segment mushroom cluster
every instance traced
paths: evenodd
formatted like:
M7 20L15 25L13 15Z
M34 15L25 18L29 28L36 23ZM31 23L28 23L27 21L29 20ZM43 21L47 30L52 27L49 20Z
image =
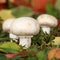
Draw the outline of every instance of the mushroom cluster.
M25 48L26 48L30 47L31 43L31 37L34 37L32 36L38 34L40 29L39 24L34 18L28 17L19 17L21 18L14 19L10 19L6 20L3 24L3 30L10 33L10 38L16 39L18 35L19 41L19 45L25 46ZM15 34L14 35L14 36L11 35Z
M36 21L34 18L30 17L22 17L14 19L9 19L5 21L4 21L3 25L3 29L4 31L9 33L10 38L16 41L20 40L19 41L19 45L25 46L23 47L25 48L29 48L31 45L31 37L32 39L33 35L37 35L39 33L40 29L41 26L43 31L43 32L49 34L50 34L50 28L52 27L56 27L58 23L57 19L53 16L47 14L43 14L39 16L38 17ZM11 41L12 41L12 40L11 39Z

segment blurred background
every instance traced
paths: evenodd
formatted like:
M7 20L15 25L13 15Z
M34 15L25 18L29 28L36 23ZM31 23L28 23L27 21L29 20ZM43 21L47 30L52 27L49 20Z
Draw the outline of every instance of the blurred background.
M33 50L32 48L33 52L35 50L36 51L37 50L38 52L40 44L43 48L44 50L46 46L45 47L44 45L46 42L47 44L45 45L49 45L48 44L47 42L46 41L51 42L53 39L54 38L56 39L54 41L57 43L54 45L60 45L60 0L0 0L0 43L4 42L8 42L7 41L9 42L10 40L9 35L8 34L10 33L5 33L2 29L2 25L3 21L4 21L10 18L18 18L23 16L27 16L32 17L36 19L40 14L48 14L52 15L56 17L58 21L58 26L57 27L52 29L52 34L50 35L46 34L45 36L41 29L40 33L38 35L33 37L32 40L32 45L34 44L37 45L38 43L39 46L38 47L38 51L37 48L36 50L37 46L34 46L34 49L33 46L32 46ZM10 43L6 44L8 45L5 45L6 43L5 44L3 43L3 48L5 48L6 46L6 50L8 53L10 52L11 54L12 50L14 53L15 49L14 51L15 47L17 50L16 46L17 47L14 43L13 45L12 43L11 48L10 47ZM5 49L2 50L4 51L2 51L0 47L0 51L1 51L4 52L5 50ZM44 55L44 51L42 55L43 57ZM41 41L42 39L42 43L41 43L40 39ZM50 44L49 46L46 47L49 47L50 46L51 48ZM58 57L60 54L59 52ZM41 38L45 37L44 38L44 39ZM42 44L43 43L45 43L43 45ZM0 60L2 60L3 56L2 58ZM18 50L20 51L19 48ZM1 43L0 45L1 47ZM11 49L7 49L9 48ZM22 60L21 58L20 60ZM42 60L44 60L43 58ZM14 46L14 49L13 48ZM38 55L39 57L39 54ZM34 57L35 59L35 56Z

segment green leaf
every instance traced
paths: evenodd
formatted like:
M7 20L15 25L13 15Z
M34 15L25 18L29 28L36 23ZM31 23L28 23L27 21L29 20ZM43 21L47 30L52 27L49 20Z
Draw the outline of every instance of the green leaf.
M32 16L34 12L33 12L31 8L27 7L19 6L21 7L19 7L12 9L12 13L14 16L18 18L18 17L27 16Z
M0 60L7 60L6 56L5 55L0 53Z
M46 11L49 13L51 13L53 9L53 5L50 3L49 2L46 6Z
M11 60L23 60L25 59L21 57L23 56L17 55L19 56L16 56L10 59Z
M38 59L39 60L47 60L46 54L44 50L41 51L37 53L39 54L36 55Z
M32 45L31 47L26 50L28 51L32 51L37 52L38 50L38 46L36 45Z
M46 6L46 13L54 16L57 17L58 12L57 11L51 3L48 3Z
M5 38L0 38L1 43L2 42L7 41L9 41L9 37L3 37Z
M5 42L1 44L0 45L0 51L8 53L16 53L21 51L22 50L20 46L13 42Z
M31 56L26 59L28 60L38 60L36 56Z

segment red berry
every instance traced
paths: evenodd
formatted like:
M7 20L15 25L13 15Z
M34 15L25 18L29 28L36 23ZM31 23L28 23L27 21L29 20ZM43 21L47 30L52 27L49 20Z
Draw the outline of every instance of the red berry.
M15 53L7 54L6 55L7 58L11 58L18 55L25 55L29 52L25 51L22 51L17 53L13 54Z
M18 54L6 54L7 59L8 58L11 58L17 55Z

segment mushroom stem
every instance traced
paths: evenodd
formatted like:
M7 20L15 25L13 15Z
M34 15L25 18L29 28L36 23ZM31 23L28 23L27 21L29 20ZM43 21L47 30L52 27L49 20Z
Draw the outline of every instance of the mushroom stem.
M44 26L42 26L42 29L44 33L50 34L50 27Z
M9 33L9 36L11 40L9 41L13 42L13 41L17 42L18 40L17 41L18 37L17 36L11 33Z
M31 45L31 37L34 37L32 36L20 36L19 43L19 45L25 46L25 49L30 47Z

